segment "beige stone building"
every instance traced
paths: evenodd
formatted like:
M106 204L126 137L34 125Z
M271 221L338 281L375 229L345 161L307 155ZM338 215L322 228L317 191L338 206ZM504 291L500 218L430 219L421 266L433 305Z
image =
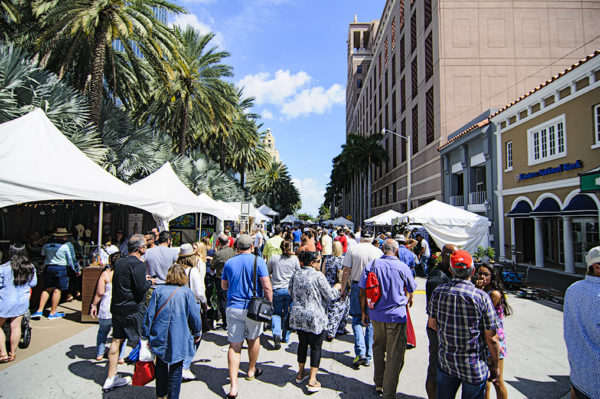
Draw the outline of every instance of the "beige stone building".
M269 154L271 157L272 161L276 162L280 162L279 151L276 149L275 144L275 139L271 132L271 128L268 128L264 138L263 141L266 150Z
M438 147L446 141L448 135L488 109L501 107L600 47L600 2L567 0L555 1L513 1L387 0L379 20L368 22L355 21L349 25L346 132L370 135L384 128L403 135L411 141L411 154L406 154L406 140L389 132L385 136L382 143L389 153L389 162L371 173L371 181L356 179L349 193L345 192L342 213L353 216L358 223L370 216L391 209L405 211L433 199L441 199L441 169ZM412 167L411 189L407 191L407 159Z
M573 273L579 267L582 273L585 267L585 253L592 247L599 245L600 177L600 50L552 78L490 117L496 127L498 183L497 189L500 248L500 259L510 259L513 255L519 263L528 263L541 267L554 267ZM580 173L591 172L597 174L595 186L588 193L584 184L582 193Z

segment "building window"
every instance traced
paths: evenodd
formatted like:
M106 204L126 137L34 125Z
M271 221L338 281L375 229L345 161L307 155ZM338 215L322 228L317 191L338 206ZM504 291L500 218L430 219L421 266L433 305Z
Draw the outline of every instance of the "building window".
M388 156L386 161L385 162L385 173L387 174L389 171L389 159L390 161L389 153L390 155L389 148L389 138L386 138L385 143L385 149L386 153ZM387 198L387 195L386 196ZM386 200L387 202L387 199Z
M395 181L392 186L392 201L395 203L397 200L397 184Z
M432 18L432 4L431 0L424 0L424 31L428 27L431 22Z
M392 168L396 168L397 166L397 136L394 134L392 138Z
M387 66L388 60L388 38L386 35L384 46L384 62L385 66Z
M411 119L412 127L412 153L413 155L417 153L418 151L418 143L419 145L418 138L418 105L414 105L416 106L412 109L412 121Z
M566 131L565 114L562 115L528 130L528 147L529 165L533 165L559 158L566 156Z
M387 186L386 187L386 192L385 196L386 197L385 199L387 205L389 202L390 197L389 194L389 187L390 189L389 185Z
M401 162L405 162L407 157L406 148L406 142L403 141L401 144ZM399 132L405 136L407 136L406 127L406 119L402 119L401 124L401 132Z
M411 19L411 53L415 51L417 46L417 22L416 11L412 14Z
M391 83L392 87L395 87L396 81L396 56L394 53L392 57L391 70Z
M360 88L358 89L362 88L362 79L357 79L356 84L357 82L357 88Z
M389 89L388 81L389 69L386 69L385 74L385 82L384 86L385 90L385 99L389 98L388 97Z
M392 125L396 123L396 114L397 110L396 105L396 93L394 92L392 92L392 104L391 102L392 110Z
M405 68L405 43L404 36L402 36L400 40L400 74L402 74Z
M430 88L426 94L426 143L429 144L434 141L434 109L433 88Z
M432 38L432 34L430 33L427 37L425 43L425 72L426 80L428 81L433 75L433 59Z
M356 74L357 72L357 74L361 74L363 73L363 69L362 65L358 65L357 68Z
M418 94L418 68L417 57L415 57L411 65L411 90L412 98L414 99Z
M396 42L396 18L394 17L392 21L391 27L392 43L392 52L395 48Z
M595 146L600 146L600 104L594 107L594 111L595 131Z
M400 91L401 113L405 111L406 107L406 96L405 98L406 86L405 77L402 77L400 87Z
M506 141L506 166L507 170L512 170L513 166L512 146L512 141L508 141L507 143Z

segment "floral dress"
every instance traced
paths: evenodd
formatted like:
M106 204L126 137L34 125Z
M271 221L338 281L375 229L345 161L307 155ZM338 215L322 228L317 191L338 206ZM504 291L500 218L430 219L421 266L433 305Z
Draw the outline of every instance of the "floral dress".
M329 303L327 308L328 324L326 329L329 337L334 337L339 333L344 333L350 306L350 296L346 295L345 299L339 298L334 300ZM332 288L337 283L339 283L337 275L342 266L343 257L335 257L331 256L326 259L325 266L325 275L329 284Z
M499 358L502 359L506 357L507 353L506 348L505 333L503 328L504 312L502 301L495 308L497 315L498 322L499 326L496 330L499 340L500 347L500 351Z
M321 334L327 326L328 320L326 312L327 303L339 297L339 291L330 287L324 275L320 272L311 267L303 267L294 273L288 288L292 301L292 308L290 313L289 322L291 329L298 330L315 334Z

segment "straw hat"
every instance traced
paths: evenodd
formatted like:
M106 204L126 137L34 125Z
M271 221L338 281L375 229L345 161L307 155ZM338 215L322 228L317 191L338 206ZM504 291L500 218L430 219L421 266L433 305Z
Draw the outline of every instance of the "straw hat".
M54 237L63 237L71 235L67 230L66 228L60 227L56 229L57 230L53 233L52 233Z

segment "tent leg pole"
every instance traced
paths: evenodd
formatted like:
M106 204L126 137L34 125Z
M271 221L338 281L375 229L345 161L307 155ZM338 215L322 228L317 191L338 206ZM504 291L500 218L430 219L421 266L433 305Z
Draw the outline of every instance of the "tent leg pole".
M198 222L199 227L198 236L198 242L200 242L202 237L202 231L201 233L202 225L202 213L200 213L198 214L199 220L199 224Z
M98 250L100 250L102 243L102 236L103 216L103 202L99 202L99 208L98 227L98 243L97 241L98 246Z

